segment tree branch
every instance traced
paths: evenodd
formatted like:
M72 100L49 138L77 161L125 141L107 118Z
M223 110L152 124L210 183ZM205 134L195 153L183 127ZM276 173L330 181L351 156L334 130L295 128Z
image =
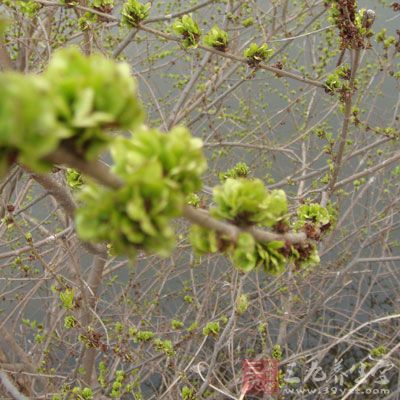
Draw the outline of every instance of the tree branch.
M291 233L279 234L252 227L244 230L242 230L235 225L215 219L206 211L201 209L197 209L191 206L187 205L183 207L183 216L191 222L208 229L214 230L230 238L231 240L236 241L240 232L245 231L251 233L256 240L264 242L277 241L283 241L294 244L304 242L307 238L305 233ZM99 183L110 188L117 189L121 187L122 183L119 178L112 174L109 167L105 164L99 161L89 163L82 159L72 154L64 149L60 148L46 159L56 164L65 164L78 170L94 179Z
M18 390L14 384L8 377L6 374L0 371L0 381L6 390L12 397L13 399L18 400L30 400Z

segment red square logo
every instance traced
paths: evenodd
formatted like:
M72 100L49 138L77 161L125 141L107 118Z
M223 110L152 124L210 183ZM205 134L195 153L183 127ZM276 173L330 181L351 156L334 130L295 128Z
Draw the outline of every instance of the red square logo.
M278 380L279 368L279 362L274 359L261 359L253 360L245 359L242 363L242 394L251 395L261 395L265 394L274 395L279 393L279 384Z

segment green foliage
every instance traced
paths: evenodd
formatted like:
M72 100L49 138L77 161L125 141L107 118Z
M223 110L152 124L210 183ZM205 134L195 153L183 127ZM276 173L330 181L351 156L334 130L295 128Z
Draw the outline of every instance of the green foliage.
M297 210L297 215L298 219L295 224L295 228L303 227L306 223L310 222L320 227L329 224L331 220L331 217L327 209L317 203L311 203L309 204L305 204L300 206Z
M274 275L279 274L283 272L287 262L286 258L281 251L284 247L284 242L280 241L272 241L267 243L260 243L256 244L258 257L260 260L257 264L259 263L266 273Z
M385 50L389 49L390 46L395 45L396 45L397 41L395 37L391 35L392 36L387 36L387 30L388 29L384 28L382 30L376 33L376 40L378 43L382 43Z
M129 65L123 63L118 64L101 56L96 54L86 57L77 49L73 47L55 52L44 76L58 96L55 100L57 106L57 119L70 129L74 137L74 149L78 154L83 154L89 159L94 158L102 147L110 141L110 137L107 133L107 129L132 129L142 122L143 114L141 107L137 99L136 84L130 75Z
M340 81L339 76L335 73L333 73L328 75L326 80L325 83L326 87L328 88L330 92L334 92L336 89L340 88Z
M115 253L135 255L135 249L141 248L167 256L175 244L174 232L169 224L171 219L180 215L186 195L200 189L202 172L206 169L206 161L201 150L201 141L192 137L186 129L177 126L168 135L155 130L140 130L131 138L118 137L111 145L111 151L114 161L113 171L123 180L124 186L116 190L106 189L93 184L83 189L80 195L83 205L76 214L76 224L78 233L83 240L102 241L110 242Z
M110 396L112 398L117 398L121 396L122 394L123 388L123 384L122 384L125 377L124 371L122 370L117 370L115 374L115 379L112 385Z
M200 29L196 21L194 21L190 15L185 15L178 19L173 23L173 28L174 32L182 36L182 43L185 48L196 47L199 41L201 33Z
M274 241L266 243L257 243L251 234L245 232L241 232L236 243L225 242L225 247L223 251L231 257L232 261L236 268L243 272L249 272L259 265L266 273L273 274L277 274L282 273L287 262L286 258L281 252L285 243L278 241ZM191 237L193 246L198 253L206 252L209 244L206 230L203 230L203 236Z
M278 274L284 271L287 260L280 250L284 247L284 243L280 241L273 241L266 243L256 243L253 237L247 233L240 233L238 240L232 253L232 261L238 269L244 272L250 271L259 265L266 273L273 274Z
M180 214L181 196L168 188L162 180L162 172L156 163L138 169L132 176L129 185L117 190L106 189L96 185L90 185L82 189L79 197L83 204L77 211L75 220L78 234L81 239L96 242L109 242L112 246L112 251L116 254L125 254L132 257L136 255L136 249L141 248L159 253L161 255L167 255L174 245L174 233L169 224L170 220Z
M115 333L120 334L123 332L123 328L124 328L123 324L121 322L117 321L114 325L114 329Z
M222 182L229 178L247 178L250 173L250 169L247 164L243 162L238 162L234 167L230 169L225 172L219 174L219 178L221 182Z
M191 332L195 331L198 327L199 326L198 322L193 322L186 330L188 331L186 332Z
M350 67L346 64L339 67L334 71L327 76L325 83L325 91L332 94L336 92L348 90L348 82L347 82L350 78Z
M215 322L208 322L204 328L203 328L202 332L204 336L209 336L211 335L218 336L220 330L220 326L218 321L213 321Z
M211 211L213 216L219 219L225 219L241 226L246 226L256 224L263 226L270 227L276 224L287 212L287 204L285 192L281 190L268 191L261 180L257 179L247 179L241 178L237 179L227 178L223 184L215 187L213 191L213 198L216 205Z
M214 188L213 197L215 205L211 210L211 214L218 219L223 219L244 228L254 225L272 227L284 218L287 212L286 194L281 190L268 191L261 180L240 178L236 179L228 178L221 185ZM277 241L266 243L257 243L251 234L246 232L241 232L235 243L213 231L193 225L189 237L193 247L199 255L206 253L223 252L230 256L235 267L244 272L248 272L260 265L268 273L274 274L281 273L286 265L287 259L282 253L284 243Z
M176 330L177 330L183 327L184 325L185 324L181 321L173 319L171 322L171 327Z
M189 295L185 295L183 299L184 301L190 304L193 303L193 297Z
M341 42L341 48L357 48L359 49L368 47L368 40L373 34L370 29L375 19L375 13L365 9L357 10L357 1L349 1L347 6L342 4L339 0L329 0L330 6L328 14L328 21L336 25L339 31Z
M380 358L384 356L384 355L388 353L388 348L382 345L375 348L371 349L370 354L373 358Z
M75 292L73 288L66 288L64 291L60 292L59 297L61 301L63 306L66 310L70 310L74 308L74 296Z
M223 30L216 25L214 25L211 29L204 37L204 43L209 46L221 51L225 51L227 47L228 43L228 33Z
M399 177L400 175L400 165L397 166L392 170L391 174L396 177Z
M257 330L260 334L264 334L267 333L267 327L265 323L260 323L257 328Z
M243 27L245 27L245 28L253 25L254 23L254 18L252 17L250 17L246 19L242 22Z
M42 8L42 5L32 0L31 1L21 0L22 1L17 1L18 6L22 13L31 18L35 17L40 9Z
M197 194L193 193L191 193L187 196L186 200L187 204L191 205L196 208L198 208L200 205L200 198Z
M96 9L100 9L101 10L106 9L106 10L114 8L115 2L114 0L92 0L91 2L91 6Z
M95 23L97 22L98 18L99 17L95 14L89 12L85 12L78 20L78 26L81 31L86 31L92 28Z
M187 387L189 386L184 386L181 391L181 394L182 400L194 400L196 399L195 394L195 389L191 388Z
M252 235L243 231L239 236L237 241L236 246L232 253L231 257L233 262L237 268L244 272L248 272L256 267L258 260L256 249L256 243Z
M382 28L378 33L377 31L375 38L376 36L376 41L379 43L384 42L387 36L387 30L386 28Z
M137 341L141 342L145 342L150 340L154 338L155 334L153 332L149 331L138 331L135 336L137 340Z
M302 248L299 252L296 249L292 248L292 256L294 259L296 265L304 270L309 269L314 267L320 263L320 259L319 255L318 250L315 244L309 244ZM301 254L301 252L305 254Z
M64 327L67 329L71 329L76 326L77 322L75 318L73 316L69 315L64 317Z
M101 361L98 366L99 373L98 374L97 380L102 388L104 389L107 385L107 381L106 379L107 373L107 369L106 365L104 361Z
M190 229L189 239L194 249L199 255L207 253L214 253L218 251L218 242L216 232L196 225L192 225Z
M93 393L92 389L86 387L84 388L78 387L74 387L71 392L74 400L93 400Z
M206 160L202 152L202 143L201 139L192 137L187 129L183 127L175 127L167 135L155 129L136 131L134 135L128 139L122 137L118 137L113 144L111 148L112 154L115 161L113 169L115 173L125 180L129 180L131 175L137 168L144 167L148 164L157 164L161 171L168 185L172 188L180 191L185 194L189 194L201 188L201 175L206 170L207 164Z
M42 76L24 75L12 72L0 73L0 85L2 92L0 99L0 136L1 174L14 157L18 157L18 160L31 168L42 172L49 168L49 164L43 162L42 158L56 149L60 140L71 136L71 132L62 124L58 120L55 109L55 103L51 86Z
M84 183L83 180L82 176L77 170L70 168L69 167L66 171L66 178L68 186L75 190L77 190L81 188Z
M283 356L283 353L280 345L278 344L277 344L273 346L271 354L272 358L277 359L275 360L281 361Z
M156 338L153 343L155 348L159 351L164 353L169 356L173 356L175 353L172 342L169 340L164 340L157 338Z
M50 164L45 162L44 158L55 150L62 143L80 156L90 159L97 155L99 151L112 138L106 133L110 129L131 129L142 121L143 114L136 95L136 85L130 74L128 64L117 64L99 55L84 56L75 48L65 48L55 52L46 71L41 75L24 75L12 72L0 73L0 85L2 89L2 95L0 99L0 136L1 174L15 158L35 171L42 172L50 169Z
M274 50L269 48L269 47L265 42L264 44L260 46L255 43L251 43L249 47L244 50L244 57L246 57L249 65L254 66L270 57L271 57L274 52Z
M236 311L239 315L243 315L247 310L249 306L249 302L248 297L246 294L241 294L238 298L236 302Z
M374 23L376 16L375 11L371 10L366 10L364 7L357 12L355 20L355 24L359 31L359 34L365 39L364 48L368 48L370 44L369 39L373 37L374 33L372 29L370 29Z
M140 22L144 20L148 17L151 6L150 2L143 4L137 0L127 0L123 5L121 15L122 13L122 23L127 26L133 26L133 27L137 26Z

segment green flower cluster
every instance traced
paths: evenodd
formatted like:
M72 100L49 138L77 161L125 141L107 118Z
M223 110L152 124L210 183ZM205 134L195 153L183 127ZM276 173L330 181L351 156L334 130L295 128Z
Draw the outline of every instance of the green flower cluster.
M109 142L110 138L105 129L131 129L142 122L143 113L137 98L135 81L131 78L129 65L124 63L118 64L100 55L85 56L74 47L56 52L47 69L43 75L56 93L57 116L60 121L71 130L74 141L74 150L90 159L94 158L102 147Z
M66 329L70 329L74 328L77 324L77 320L71 315L68 315L64 317L64 328Z
M181 391L181 394L182 400L195 400L196 397L195 393L195 389L193 388L189 388L188 386L184 386Z
M235 311L240 315L243 315L247 310L249 306L249 299L247 295L248 294L242 294L237 298L236 303Z
M80 197L84 206L78 210L76 216L76 225L79 236L84 240L99 242L110 242L115 253L134 256L137 248L141 248L164 256L168 255L175 243L174 231L170 226L171 219L180 215L187 195L201 187L201 174L206 170L206 161L201 150L202 143L199 139L193 138L185 128L176 127L166 135L156 130L141 130L130 138L119 137L111 144L111 153L115 162L113 170L121 179L124 184L119 190L113 190L102 188L97 185L90 185L83 189Z
M117 398L121 397L123 389L123 382L125 378L125 374L123 370L117 370L115 374L115 379L112 385L112 387L110 395L111 398Z
M0 174L16 159L31 168L40 172L49 168L49 164L45 162L44 158L58 148L61 143L80 156L90 159L97 155L100 149L111 140L107 133L108 129L131 129L142 121L142 111L136 95L136 84L132 78L127 64L117 64L99 55L84 56L75 48L67 48L55 52L47 69L40 75L24 75L12 72L0 73L0 85L2 89L0 100L0 153L1 157Z
M133 26L133 27L137 26L140 22L144 20L148 17L150 8L151 8L151 3L149 2L145 4L140 3L138 0L127 0L123 5L121 15L122 13L122 23L127 26Z
M309 240L307 243L294 245L290 247L291 256L297 266L305 269L319 264L320 260L316 244L316 241L320 240L321 236L329 229L334 222L334 215L329 212L326 208L317 203L303 204L297 210L297 220L294 222L293 226L295 230L301 230L305 232Z
M231 254L231 257L233 262L237 268L244 272L248 272L260 265L266 273L273 274L280 274L284 269L288 259L279 251L284 247L284 242L278 241L273 241L266 243L257 243L251 234L244 232L242 232L239 236L237 243Z
M35 17L40 9L42 8L42 5L38 3L35 1L30 0L28 1L17 1L18 6L23 14L24 14L31 18Z
M67 183L70 188L74 190L78 190L83 186L84 182L84 181L81 174L76 170L71 168L67 168L65 176L66 176Z
M71 392L74 397L73 398L81 400L93 400L93 393L92 389L87 387L83 388L78 387L74 387Z
M267 58L271 57L274 52L274 50L269 48L269 47L265 42L264 44L260 46L255 43L251 43L249 47L244 50L244 57L246 57L248 61L247 61L250 66L255 66L261 62L266 60Z
M186 200L187 204L192 206L196 208L200 207L201 201L200 197L196 194L195 193L191 193L187 196Z
M317 247L315 243L308 243L304 245L297 245L291 247L291 258L293 259L296 266L305 270L312 267L316 266L320 263L320 259Z
M210 253L216 253L222 245L222 240L218 238L216 232L212 230L206 229L197 225L192 225L190 231L189 235L189 239L192 245L192 246L199 255Z
M327 6L330 2L330 8L328 14L328 21L336 25L339 31L341 39L341 48L353 48L360 49L369 47L369 43L368 39L374 35L371 28L375 20L375 11L363 9L357 10L357 1L353 0L327 0Z
M199 41L201 33L200 29L196 21L194 21L190 15L185 15L178 19L173 23L172 29L173 27L174 32L182 36L183 40L182 41L184 48L196 47Z
M71 136L71 132L58 120L56 112L52 88L48 81L41 76L25 75L12 72L0 73L0 85L2 92L0 99L0 177L8 167L16 159L33 169L41 171L48 165L40 160L45 156L55 150L61 140Z
M253 225L265 227L271 227L283 220L288 211L285 192L281 190L268 191L260 179L228 178L221 185L214 188L213 197L215 205L211 210L211 215L220 220L225 220L243 228ZM235 243L225 237L219 235L215 232L196 226L191 227L190 239L193 247L198 254L211 253L221 251L229 255L236 267L242 271L247 272L261 265L266 272L274 274L282 272L286 263L286 258L280 250L284 247L284 242L274 241L267 243L258 243L250 233L242 232Z
M318 226L318 227L322 227L327 225L331 222L331 217L329 211L325 208L317 203L311 203L309 204L305 204L301 206L297 209L297 215L298 219L295 224L295 228L299 228L303 227L306 223L310 222Z
M171 341L169 340L163 340L159 338L156 338L153 343L154 346L156 350L164 353L169 356L172 356L176 353L173 347L173 345Z
M250 169L247 164L243 162L238 162L234 167L230 169L225 172L219 174L219 178L221 182L224 182L226 179L231 178L246 178L250 173Z
M114 0L92 0L91 5L94 8L102 11L111 12L111 11L115 5Z
M218 335L220 331L220 326L219 321L215 321L211 322L208 322L203 329L202 332L204 336L209 336L211 335L218 336Z
M351 74L349 66L346 64L339 67L327 76L325 83L325 91L328 93L333 94L336 92L343 92L349 90L349 86L348 82L350 78L350 74Z
M163 181L162 172L156 163L149 164L145 167L137 169L130 179L129 184L118 190L110 190L94 185L90 185L82 189L79 197L84 205L76 211L75 221L78 234L82 240L101 242L105 241L111 243L113 252L117 254L124 254L134 257L139 246L166 256L174 244L174 233L169 225L170 219L179 215L179 205L180 197L168 188Z
M202 139L192 137L189 131L185 127L177 126L172 129L169 133L165 134L155 129L147 129L143 128L135 133L130 139L118 137L112 145L111 150L115 163L113 169L114 172L124 179L129 179L139 165L144 167L148 164L156 163L159 167L169 186L174 189L186 195L195 191L201 187L201 175L207 167L207 163L202 151Z
M226 50L228 43L228 33L223 30L216 25L205 35L204 39L204 43L209 46L221 51L226 51Z
M246 226L256 224L261 226L270 227L276 224L287 212L287 204L285 192L281 190L268 191L261 180L240 178L237 179L227 178L223 184L215 187L213 193L213 198L216 205L211 211L212 215L219 219L224 219L240 226Z

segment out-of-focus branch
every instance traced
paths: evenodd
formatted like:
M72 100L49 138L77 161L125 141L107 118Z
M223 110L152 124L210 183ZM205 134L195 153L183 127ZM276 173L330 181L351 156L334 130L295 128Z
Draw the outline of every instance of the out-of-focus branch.
M48 175L32 174L32 178L42 186L43 188L47 190L49 194L55 198L58 203L63 209L68 217L73 220L75 211L76 209L76 205L72 197L68 191L63 187L56 182L52 177ZM104 246L100 246L89 243L83 242L82 244L85 249L91 253L96 254L103 254L105 250Z
M83 242L82 245L90 252L98 255L95 259L94 264L90 271L88 282L89 290L86 290L85 297L88 301L84 303L82 314L82 324L86 326L90 325L91 319L91 315L90 308L94 308L97 301L97 295L102 279L104 268L107 258L107 248L103 245L96 245L91 243ZM32 177L52 195L64 210L67 216L72 219L76 208L75 202L69 192L55 181L51 176L47 175L32 174ZM97 353L97 349L85 349L82 360L82 364L85 374L83 378L86 384L91 385L93 371L94 369L94 361Z
M6 48L4 43L2 39L0 37L0 66L2 70L10 70L14 69L14 66L12 61Z
M107 254L104 248L103 254L97 256L91 269L88 280L88 285L90 289L87 294L89 301L88 307L94 309L98 299L98 292L100 287L107 258ZM92 348L86 349L85 347L82 362L82 366L85 372L83 379L86 384L91 385L93 380L93 375L95 363L95 359L98 352L97 348ZM90 325L93 315L89 313L90 309L85 309L82 322L87 326Z
M4 39L4 33L1 28L1 25L0 28L0 69L5 70L10 70L14 69L14 66L6 47ZM0 25L4 23L4 21L0 16Z
M30 400L18 390L14 384L8 377L5 373L0 371L0 381L6 390L12 397L13 399L18 400Z

